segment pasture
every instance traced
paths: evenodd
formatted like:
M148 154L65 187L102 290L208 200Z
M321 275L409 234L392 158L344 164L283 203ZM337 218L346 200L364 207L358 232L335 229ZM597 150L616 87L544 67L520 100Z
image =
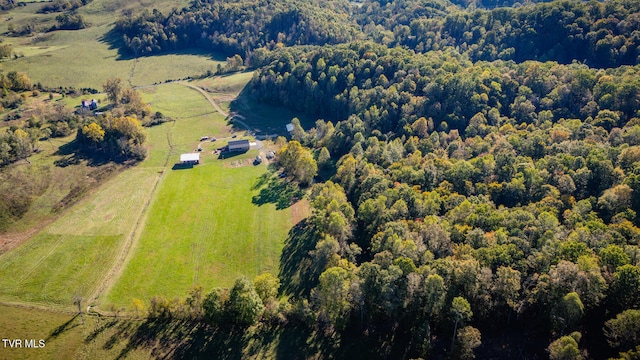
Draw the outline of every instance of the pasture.
M191 169L174 170L169 172L151 207L145 226L132 257L122 276L107 297L106 302L124 306L130 305L132 298L148 299L159 294L168 298L184 296L193 285L200 284L208 290L214 287L229 287L240 274L252 278L263 271L277 273L280 254L284 240L291 225L291 209L276 210L274 204L259 206L252 203L252 198L257 192L251 188L265 170L264 166L253 166L231 167L242 159L236 157L215 163L211 162L199 165ZM253 158L255 152L251 151L245 156Z
M73 313L53 311L36 308L28 308L0 305L0 311L3 315L0 319L0 337L7 339L27 339L44 340L46 346L39 348L8 348L0 347L0 358L17 360L28 359L113 359L126 352L127 359L148 359L151 354L151 349L141 347L136 349L125 350L128 342L124 340L120 343L111 341L128 328L136 327L140 321L120 322L109 319L100 320L94 316L86 316L80 317Z
M254 204L254 196L260 192L259 178L268 171L265 165L253 166L250 161L259 153L255 150L220 161L212 153L214 149L225 145L232 134L222 115L217 113L203 96L196 91L180 84L167 84L142 89L145 101L175 120L147 129L149 156L145 161L116 175L104 184L88 191L88 196L65 212L22 246L0 256L0 301L42 303L55 307L70 308L76 295L91 303L96 295L100 304L127 306L133 297L148 301L153 295L182 296L196 283L208 287L229 287L239 275L254 276L265 271L277 273L280 253L288 231L292 225L291 208L277 210L274 203ZM191 169L171 170L181 153L194 151L199 145L203 147L202 164ZM215 136L218 142L198 141L202 135ZM55 157L44 159L54 171L67 170L50 165ZM57 198L64 197L65 189L58 189Z
M99 89L107 78L120 77L128 84L139 87L145 101L174 121L146 129L149 158L134 167L91 165L83 160L76 162L70 154L60 151L73 138L53 139L40 144L43 151L29 158L30 162L1 169L0 178L28 184L35 195L27 213L0 235L0 246L7 238L18 238L11 247L0 247L0 334L3 338L46 339L46 348L27 351L0 349L0 358L148 358L152 352L193 354L191 349L180 349L184 344L181 333L209 343L208 353L228 348L228 334L204 332L190 333L192 329L148 329L150 325L138 320L98 320L92 316L84 316L84 321L74 315L74 298L82 298L82 309L95 304L104 309L128 307L134 297L147 302L154 294L166 297L184 296L193 285L200 284L208 291L213 287L229 287L240 274L251 278L265 271L277 274L283 242L294 221L308 210L304 207L277 209L274 203L256 201L268 172L266 165L252 166L251 161L258 153L257 149L219 161L212 153L214 149L226 145L233 134L246 139L244 130L237 133L198 91L176 83L154 85L215 70L222 59L198 52L185 52L133 59L119 54L106 37L114 22L126 8L159 6L165 12L173 7L185 5L188 1L120 0L95 0L78 11L92 24L85 30L46 33L31 37L4 38L20 57L1 62L3 71L25 71L34 82L53 87L87 87ZM239 93L252 76L251 72L205 79L222 109L229 110L231 98ZM0 30L5 31L10 24L51 24L55 15L35 14L38 4L30 4L3 15ZM234 355L272 357L277 342L262 349L243 334L235 334L232 346ZM173 170L180 153L193 151L202 145L202 164L191 169ZM166 336L171 348L140 342L150 331ZM59 100L70 106L76 106L80 100L67 97ZM254 126L267 119L265 114L248 121ZM218 137L217 142L199 142L203 135ZM70 193L79 186L82 190L68 202ZM59 212L51 210L62 202Z
M242 92L245 87L253 77L253 71L247 71L229 74L196 80L193 83L209 92L215 100L220 102L220 106L226 111L235 112L245 117L242 121L254 129L258 135L286 135L285 125L291 122L291 118L298 117L303 127L306 129L313 127L316 119L293 111L287 108L258 103L253 99Z
M33 235L38 230L60 215L60 211L71 205L82 196L86 195L117 173L121 167L114 164L94 166L89 166L85 160L77 160L59 152L60 147L69 143L74 137L70 136L65 138L55 138L40 142L38 147L41 151L31 156L28 163L23 161L4 167L0 173L0 196L7 201L21 201L27 207L18 219L10 218L0 215L0 254L20 243L25 236ZM69 196L72 191L78 196Z
M0 305L0 337L8 339L43 339L46 347L34 349L6 349L0 346L0 357L4 359L147 359L153 358L172 359L271 359L318 358L317 352L322 345L303 328L290 324L286 326L259 326L247 328L216 329L205 325L187 322L146 321L142 319L85 316L81 317L69 312L59 312L41 309Z
M102 38L110 27L105 25L76 31L57 31L46 38L34 44L32 40L7 39L14 42L14 51L25 56L3 61L2 66L5 71L22 71L27 73L34 83L39 82L46 86L55 87L61 86L68 87L102 89L102 84L109 78L120 77L128 84L134 86L148 85L205 73L215 68L221 62L204 53L187 51L160 56L136 58L122 57L106 42Z
M236 96L240 93L247 83L252 79L254 72L252 71L244 71L246 72L241 72L206 78L195 81L194 84L207 90L215 95L221 95L230 94Z
M172 149L169 142L175 123L171 122L148 129L147 134L151 153L146 161L117 175L103 184L95 179L105 175L100 172L118 172L118 168L111 169L89 166L84 161L64 167L53 165L68 157L57 153L59 147L68 142L70 138L50 140L40 145L44 151L31 157L31 164L17 164L3 170L2 177L15 180L28 177L29 181L24 183L41 188L29 210L19 222L10 225L13 232L25 232L40 223L54 222L40 232L19 248L0 255L0 300L16 302L24 301L50 304L54 306L70 306L75 295L86 299L96 290L97 284L103 280L121 255L127 242L132 240L136 226L149 199L156 183L161 177L163 169ZM181 113L186 117L185 126L199 133L213 122L201 113L210 111L210 105L194 91L175 83L148 90L144 95L161 109L174 106L176 113L169 112L172 116ZM84 184L86 188L85 199L59 215L52 214L52 208L64 199L77 184ZM177 147L185 148L190 144L179 141L181 134L189 134L182 125L175 130ZM181 104L164 103L168 98L184 100Z
M154 196L142 232L122 274L102 304L130 305L132 298L148 300L157 294L167 297L184 296L193 285L199 284L208 289L215 286L228 287L241 273L251 278L264 271L277 273L280 254L287 233L292 224L290 209L276 210L274 204L256 205L252 199L259 191L256 185L260 176L267 171L266 165L253 166L250 161L258 154L255 150L223 160L212 154L213 150L226 144L231 134L221 115L202 110L201 105L204 100L196 91L177 84L156 87L155 92L147 94L154 103L167 96L180 103L166 108L170 116L177 115L169 111L182 111L182 116L173 124L164 124L159 127L170 129L169 134L172 147L169 165L157 192ZM178 159L180 153L194 151L203 135L219 137L217 142L202 141L201 164L189 169L169 169ZM149 161L154 161L153 151Z
M150 169L132 169L119 174L98 189L89 197L72 208L51 225L18 248L0 256L0 300L15 302L33 302L70 307L75 296L88 298L113 264L142 211L147 197L158 174Z
M29 36L4 38L2 42L12 45L17 58L2 60L3 71L22 71L27 73L33 81L51 87L100 88L107 78L119 77L132 86L147 85L202 74L216 69L217 65L224 62L224 57L214 57L200 51L185 51L159 56L135 58L125 54L121 54L114 45L119 41L108 32L113 28L113 24L127 9L154 8L167 12L176 7L185 5L187 1L144 0L132 1L122 1L96 0L77 10L84 17L91 25L83 30L44 32ZM0 32L4 32L11 26L18 28L28 24L48 30L55 22L55 14L38 14L39 4L30 4L12 10L0 17Z

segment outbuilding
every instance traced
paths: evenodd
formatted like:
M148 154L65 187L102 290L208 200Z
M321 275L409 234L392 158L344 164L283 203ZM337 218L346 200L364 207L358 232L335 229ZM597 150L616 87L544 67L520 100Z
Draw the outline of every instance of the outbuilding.
M249 140L243 139L245 140L237 140L229 141L227 148L228 152L245 152L249 150L250 148L250 144Z
M200 158L200 153L184 153L186 154L181 154L180 159L180 163L183 164L188 165L192 165L199 164Z

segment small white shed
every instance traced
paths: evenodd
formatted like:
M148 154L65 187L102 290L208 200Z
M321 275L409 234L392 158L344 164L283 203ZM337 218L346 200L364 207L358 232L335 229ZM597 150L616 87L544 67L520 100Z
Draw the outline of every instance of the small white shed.
M199 164L200 158L200 153L186 153L180 155L180 163L185 164Z

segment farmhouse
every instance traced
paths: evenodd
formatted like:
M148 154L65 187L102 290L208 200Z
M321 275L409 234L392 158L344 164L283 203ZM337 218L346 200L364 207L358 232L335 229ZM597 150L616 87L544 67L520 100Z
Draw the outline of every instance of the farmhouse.
M192 165L199 164L200 158L200 154L198 153L184 153L186 154L181 154L180 159L180 163L183 164L188 165Z
M246 140L239 140L229 141L227 148L227 151L232 152L245 152L249 150L250 149L250 145L249 140L244 139Z

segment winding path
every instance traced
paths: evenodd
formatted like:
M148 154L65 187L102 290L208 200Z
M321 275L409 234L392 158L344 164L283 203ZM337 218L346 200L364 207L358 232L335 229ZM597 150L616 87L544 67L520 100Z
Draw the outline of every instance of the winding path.
M228 113L223 110L204 89L201 88L192 84L185 82L181 81L177 83L186 86L195 90L201 93L211 104L216 110L217 111L226 117L228 117Z
M182 85L193 89L201 93L217 111L221 114L226 118L229 117L229 113L225 112L214 100L205 90L195 85L185 82L181 81L177 83ZM252 136L255 136L255 131L247 124L243 121L237 118L245 118L240 115L233 115L232 119L234 123L238 123L248 130Z

